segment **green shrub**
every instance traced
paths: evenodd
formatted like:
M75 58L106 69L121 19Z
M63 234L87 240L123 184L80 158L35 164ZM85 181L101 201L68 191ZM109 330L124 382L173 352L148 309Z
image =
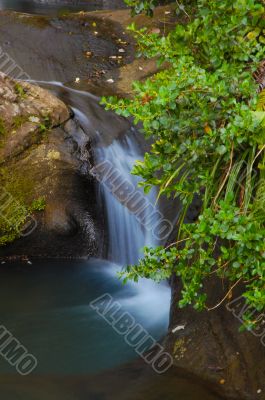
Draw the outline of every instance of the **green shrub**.
M204 283L211 277L228 280L231 289L224 294L223 301L231 296L233 288L239 284L245 285L244 295L249 304L260 310L265 309L265 184L265 164L264 97L258 95L256 82L253 76L264 56L265 11L261 0L198 0L189 3L183 11L189 18L189 23L178 23L170 35L148 34L145 29L137 30L133 25L129 28L138 40L140 54L150 57L158 57L160 65L166 62L164 70L142 83L134 83L134 99L118 99L113 97L102 100L106 107L126 117L133 116L136 123L141 122L146 136L154 139L151 151L145 155L144 161L136 163L133 172L143 178L142 185L147 191L153 186L159 187L159 195L174 196L182 201L183 206L179 224L178 238L166 248L145 249L145 257L133 268L129 266L122 275L127 279L146 277L159 280L169 277L173 272L181 278L183 286L180 307L191 304L197 309L210 308ZM196 195L202 199L202 210L196 223L184 223L186 214ZM142 7L149 2L133 1L128 4Z

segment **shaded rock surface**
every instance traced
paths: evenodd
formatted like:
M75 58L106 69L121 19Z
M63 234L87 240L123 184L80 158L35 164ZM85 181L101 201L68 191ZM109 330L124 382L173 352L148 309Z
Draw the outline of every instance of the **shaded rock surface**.
M76 1L70 0L64 0L60 1L56 0L22 0L24 1L16 0L1 0L0 8L7 9L14 9L14 10L26 13L43 14L47 14L55 16L59 13L63 11L74 11L85 10L108 9L121 8L125 7L124 0L80 0Z
M155 372L150 365L147 365L142 359L99 374L79 376L70 376L66 377L32 375L25 377L8 375L10 376L0 376L1 392L6 400L14 400L14 395L18 391L24 395L20 400L32 400L38 398L38 400L57 400L62 398L66 400L168 400L221 400L219 397L214 395L209 387L204 388L194 377L183 376L177 372L172 368L165 373L160 375Z
M11 245L1 248L0 252L1 256L25 254L31 256L56 257L71 257L93 255L98 254L100 246L97 222L98 212L95 199L95 187L93 179L89 177L91 154L90 139L71 116L70 110L59 100L45 90L27 83L16 83L5 76L0 75L0 114L5 131L1 137L0 159L1 185L11 193L15 201L24 201L28 203L41 197L45 198L46 205L45 211L33 214L38 226L31 235L21 238Z
M265 399L265 393L264 372L263 368L265 356L265 348L261 340L263 328L253 332L248 331L239 332L241 321L235 316L239 314L244 305L244 300L237 301L229 306L227 301L215 310L199 312L190 307L181 309L176 306L180 298L181 285L177 279L173 279L172 286L172 297L169 332L165 341L165 345L174 358L174 366L212 384L216 392L226 399L247 400ZM224 283L213 281L208 283L205 289L207 291L209 307L216 306L229 290L229 286ZM229 303L240 297L240 291L235 291Z
M99 78L105 74L107 70L118 68L121 64L131 61L131 48L126 39L127 37L122 27L114 22L101 19L94 15L82 13L59 17L36 16L27 14L20 14L15 12L1 11L0 16L0 38L2 50L0 57L0 70L16 78L18 73L18 67L23 71L27 79L47 81L74 82L76 78L83 80L90 80ZM113 59L109 57L118 56L121 45L120 41L124 41L122 59ZM6 71L11 66L6 61L9 56L17 66L17 69Z

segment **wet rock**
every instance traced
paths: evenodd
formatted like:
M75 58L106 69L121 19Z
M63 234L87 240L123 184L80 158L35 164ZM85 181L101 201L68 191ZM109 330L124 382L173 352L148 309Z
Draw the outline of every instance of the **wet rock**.
M48 17L0 11L0 39L2 44L2 55L0 55L0 70L16 78L17 68L10 72L6 72L7 64L3 63L9 56L13 61L24 72L27 77L33 80L69 82L74 82L77 77L82 80L96 79L101 70L115 69L119 67L119 63L111 64L109 56L116 55L120 46L118 39L122 34L120 25L109 20L98 19L96 15L88 15L84 13L72 14L60 17ZM123 57L125 63L127 58ZM92 24L96 24L96 29Z
M31 84L14 81L1 74L0 79L0 118L3 132L0 136L0 179L1 187L8 191L17 203L30 204L34 199L45 198L46 206L44 211L34 213L37 227L30 235L22 237L10 245L0 248L0 256L27 254L28 256L63 257L78 257L98 254L100 242L97 237L100 224L95 221L98 211L96 206L94 181L89 175L91 153L90 148L90 139L71 117L72 114L66 105L47 91Z
M265 349L261 342L260 332L239 332L240 322L224 304L211 312L207 311L199 312L190 307L182 309L176 307L180 297L181 284L176 278L172 280L172 301L169 331L165 343L167 349L173 356L175 368L180 369L185 373L190 373L211 385L214 391L225 399L242 400L257 400L257 389L264 393L265 388L264 381L264 373L262 367L265 357ZM214 280L207 283L206 289L208 296L208 302L212 305L216 305L228 290L229 286L223 281L223 286L218 281ZM185 324L185 329L175 331L174 327ZM234 293L233 299L240 296L240 290Z

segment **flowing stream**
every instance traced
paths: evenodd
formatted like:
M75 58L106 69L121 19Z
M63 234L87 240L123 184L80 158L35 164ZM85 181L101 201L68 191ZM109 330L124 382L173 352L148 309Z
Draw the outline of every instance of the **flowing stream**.
M217 399L195 383L189 382L182 378L157 375L150 366L134 364L138 357L134 349L125 342L123 336L119 335L89 306L90 302L107 293L122 306L121 310L129 313L155 340L159 340L167 331L170 303L170 289L167 285L141 279L138 284L130 283L123 287L115 274L126 264L136 262L141 255L141 248L146 245L155 245L158 241L137 219L135 214L121 204L104 183L99 183L99 204L104 208L107 219L109 242L107 260L99 260L93 259L75 262L51 261L34 262L32 266L9 266L1 270L0 291L0 307L1 321L26 347L38 359L38 366L29 379L25 378L22 383L15 370L4 359L0 358L0 380L1 394L5 400L76 400L95 400L99 399L120 400L155 400L157 395L168 400L212 400ZM128 181L136 188L138 180L129 173L135 161L143 156L136 132L132 129L126 130L120 138L115 137L115 121L117 130L120 120L115 116L110 125L110 116L99 107L97 98L85 92L71 89L58 82L41 83L43 87L47 87L63 99L67 97L69 106L75 111L76 118L84 130L88 131L95 140L95 152L97 164L105 160L122 174L120 179ZM132 379L140 374L141 378L135 391L128 390L134 385ZM147 199L155 206L156 192L152 190ZM123 380L125 387L119 387ZM110 134L114 137L109 143Z
M213 400L217 398L196 384L181 378L158 377L150 367L137 364L138 354L90 306L90 302L107 293L151 335L158 341L167 331L170 303L170 289L167 284L158 284L141 279L138 284L130 283L125 286L117 279L116 274L123 266L137 262L142 253L141 249L145 246L154 246L158 244L158 239L147 226L139 221L135 212L121 202L105 182L98 182L98 203L106 218L108 230L107 253L106 260L93 259L73 262L40 261L27 266L17 265L0 269L0 303L1 323L9 329L38 360L38 366L30 378L26 378L22 381L13 367L0 357L0 395L6 400L132 400L154 400L160 398L167 400ZM55 93L73 109L76 119L84 131L94 139L96 165L106 161L113 171L119 171L119 178L112 185L129 184L143 196L141 190L137 188L138 179L130 174L131 168L143 155L141 143L135 130L124 124L119 117L105 112L98 104L98 99L89 93L66 87L62 82L36 82ZM0 8L45 13L57 12L59 8L35 1L9 1L0 1ZM87 1L87 9L106 8L113 6L114 2L109 1ZM145 199L156 209L156 193L153 189ZM143 210L142 222L148 218ZM119 7L121 2L117 1L115 6ZM159 225L159 220L153 221Z
M89 302L108 292L128 312L153 336L158 340L167 330L170 299L170 290L168 285L159 285L143 279L137 284L129 283L125 286L117 279L117 272L124 266L131 263L136 263L141 255L141 248L146 245L155 245L156 239L137 221L136 216L120 203L103 183L99 183L98 203L106 215L108 230L108 245L107 260L90 260L77 263L65 262L34 262L34 268L29 268L27 273L20 275L20 269L15 268L11 275L7 272L6 277L0 281L8 290L0 290L2 294L2 313L6 326L25 341L40 361L36 372L43 373L68 373L75 374L99 371L118 365L123 362L136 358L135 352L89 306ZM108 115L101 110L101 123L105 130L98 131L99 123L90 114L92 109L99 107L97 98L85 92L72 90L57 82L41 83L43 87L48 86L63 99L67 95L68 103L75 112L75 118L85 131L99 141L95 146L96 164L107 160L110 166L121 173L121 178L131 183L137 191L137 178L132 176L130 172L135 160L142 157L141 150L134 132L131 128L119 139L114 139L111 143L106 145L105 138L110 132L108 128ZM18 287L25 295L21 294L22 300L18 306L14 302L15 309L10 308L8 299L12 293L17 291ZM0 358L0 371L12 370ZM154 203L157 195L153 191L149 196L149 201ZM28 332L27 326L35 326L34 332ZM113 121L112 129L116 129ZM111 353L107 350L111 348Z
M106 210L106 214L108 223L109 241L109 259L122 265L138 263L142 246L154 246L158 243L151 230L149 230L140 222L147 219L148 215L145 215L145 210L141 213L141 200L146 198L150 204L155 205L156 201L156 194L153 190L147 197L137 186L139 179L130 173L136 160L142 159L141 151L134 135L134 131L132 128L127 135L120 140L115 140L110 146L99 148L97 152L99 162L109 161L108 165L113 174L120 173L117 179L114 174L114 190L120 186L131 185L135 188L131 196L135 193L135 202L139 204L139 212L136 204L136 212L134 213L121 203L112 193L107 185L101 184L101 194ZM141 214L141 221L136 217L136 214ZM160 221L153 221L154 224Z

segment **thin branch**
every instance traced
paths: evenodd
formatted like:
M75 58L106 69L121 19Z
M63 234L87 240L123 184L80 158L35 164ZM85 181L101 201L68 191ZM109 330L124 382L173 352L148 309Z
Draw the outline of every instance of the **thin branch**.
M265 148L265 146L264 144L258 153L257 153L252 163L251 168L252 169L254 164L256 160Z
M209 308L207 306L207 310L210 311L211 311L219 307L226 299L230 294L232 291L238 284L241 280L243 278L239 278L235 284L231 287L225 296L218 304L213 307Z
M166 247L165 246L165 250L171 247L180 243L191 239L191 237L190 237L188 238L187 238L180 240L176 242L171 243L171 244Z
M230 158L230 164L228 170L224 179L214 199L213 203L216 204L216 202L219 196L223 189L226 182L229 177L231 171L233 160L234 149L234 145L232 143L232 146Z
M189 14L187 13L183 4L179 4L178 0L176 0L176 3L180 10L182 10L189 19L190 21L191 19L191 18Z
M223 264L219 267L213 271L210 272L209 275L215 274L216 273L227 266L231 261L230 259L228 262L227 260L227 262Z

